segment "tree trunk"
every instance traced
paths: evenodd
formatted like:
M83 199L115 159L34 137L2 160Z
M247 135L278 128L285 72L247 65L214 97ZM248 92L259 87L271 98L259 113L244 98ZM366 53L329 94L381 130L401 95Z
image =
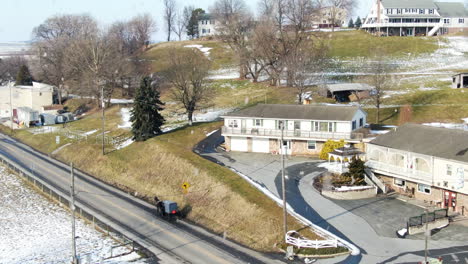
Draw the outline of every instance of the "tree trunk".
M62 105L62 90L60 87L57 92L58 100L58 104L61 105Z
M189 126L192 126L193 122L193 110L189 110L188 113L188 120Z
M377 105L376 121L377 124L381 123L380 122L380 105Z

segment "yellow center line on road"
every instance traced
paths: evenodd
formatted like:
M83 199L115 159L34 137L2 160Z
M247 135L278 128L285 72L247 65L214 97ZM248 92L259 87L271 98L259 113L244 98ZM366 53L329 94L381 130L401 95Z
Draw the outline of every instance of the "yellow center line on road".
M198 252L202 252L206 255L218 260L221 263L232 263L214 254L209 251L190 241L174 233L170 232L154 222L148 220L122 207L117 205L112 202L105 199L98 195L95 197L103 202L111 205L116 208L117 208L126 213L142 221L151 226L159 229L163 232L182 243L185 245L190 245L195 248L196 248ZM61 176L52 171L48 168L43 166L43 165L35 163L35 165L41 168L52 175L60 178ZM7 145L5 147L14 152L18 151ZM31 157L34 158L36 157Z

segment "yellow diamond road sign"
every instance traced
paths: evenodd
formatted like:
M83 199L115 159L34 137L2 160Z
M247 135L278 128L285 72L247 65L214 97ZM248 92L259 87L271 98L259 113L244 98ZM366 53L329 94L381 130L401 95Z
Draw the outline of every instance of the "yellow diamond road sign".
M190 184L186 182L184 182L181 187L185 190L189 190L188 189L190 186Z

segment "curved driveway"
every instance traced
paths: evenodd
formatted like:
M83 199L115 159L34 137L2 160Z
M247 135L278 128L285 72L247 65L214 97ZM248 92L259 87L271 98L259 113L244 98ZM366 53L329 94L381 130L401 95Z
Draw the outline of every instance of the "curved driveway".
M416 263L424 260L424 240L401 239L379 236L369 224L362 218L348 211L330 200L325 198L312 187L313 178L319 175L324 170L317 167L318 162L310 159L298 157L288 157L286 162L287 188L287 197L288 203L295 211L314 223L326 229L358 246L362 253L357 256L350 256L345 259L321 260L317 263ZM273 193L281 198L281 168L278 156L267 154L245 153L232 152L228 153L216 148L217 144L222 141L220 131L211 135L196 147L195 151L204 157L220 164L231 167L261 183ZM446 263L468 263L468 243L463 241L429 241L429 256L437 257L441 255Z

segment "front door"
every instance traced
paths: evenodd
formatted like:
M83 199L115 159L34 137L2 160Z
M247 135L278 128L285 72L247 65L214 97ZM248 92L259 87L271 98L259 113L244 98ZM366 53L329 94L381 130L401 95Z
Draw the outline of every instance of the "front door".
M449 191L445 190L444 193L444 208L452 208L453 211L455 211L456 203L456 193L454 192Z
M244 135L246 132L246 121L245 119L241 119L241 130Z
M280 145L282 146L279 151L280 154L283 154L283 150L284 150L284 154L287 155L291 155L291 147L292 143L291 140L283 140L282 144L280 140Z

